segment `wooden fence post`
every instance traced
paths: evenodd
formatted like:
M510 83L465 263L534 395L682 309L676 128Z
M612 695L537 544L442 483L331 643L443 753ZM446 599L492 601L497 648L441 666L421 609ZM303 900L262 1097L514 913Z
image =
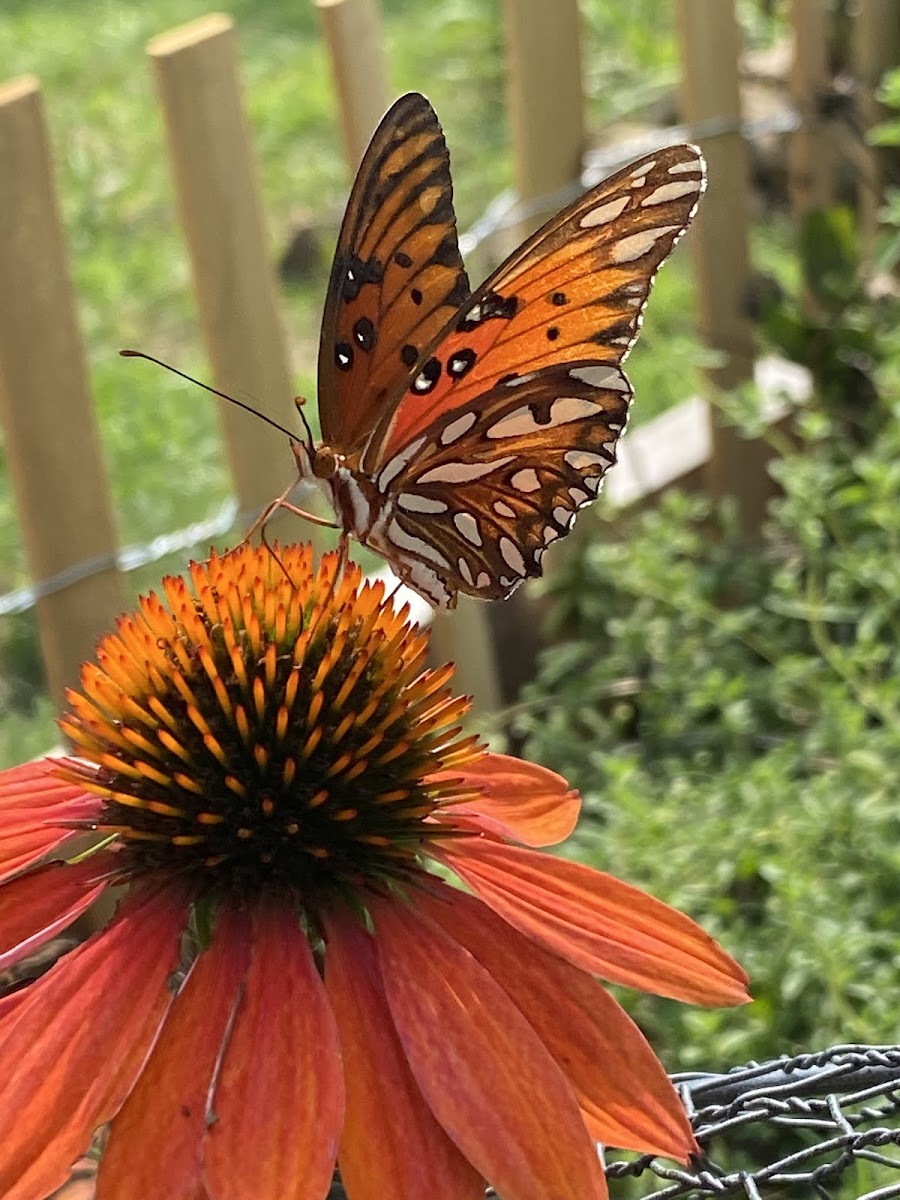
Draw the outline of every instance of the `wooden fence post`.
M803 124L791 136L789 151L789 190L792 208L797 217L811 210L829 206L834 199L835 158L834 123L823 118L821 106L831 87L831 75L828 58L828 32L832 17L823 0L791 0L790 18L793 30L793 59L791 73L791 98Z
M709 185L691 236L697 269L699 320L704 339L723 356L723 363L709 373L716 386L728 389L752 378L753 352L752 326L747 314L749 189L747 152L740 127L741 110L738 84L739 34L732 0L676 0L682 62L682 101L684 118L689 125L715 119L734 126L727 131L701 140L709 168ZM714 419L708 487L714 496L734 496L743 530L751 536L758 532L772 488L765 471L765 452Z
M162 105L182 224L187 238L202 329L217 388L269 412L290 429L298 427L291 405L293 389L286 338L279 309L274 267L270 257L257 168L241 97L232 21L224 15L211 15L154 38L148 46ZM286 439L262 422L224 402L219 404L236 493L243 513L256 513L289 483L294 469ZM268 536L278 535L280 525L292 540L310 536L295 520L281 515L273 523Z
M516 188L520 201L525 203L553 193L580 178L585 138L578 13L577 0L503 0L509 64L508 77L508 101L516 167ZM536 216L521 222L522 237L543 223L545 217Z
M852 50L859 91L859 112L863 131L868 131L887 115L875 95L885 73L900 64L900 7L895 0L857 0L853 25ZM860 145L859 205L860 225L864 237L870 244L878 228L878 211L883 202L884 162L887 155L897 156L896 148L870 146L863 141Z
M102 568L37 601L37 617L50 691L55 704L63 703L65 687L78 685L80 663L92 656L96 642L125 606L123 586L115 564L117 538L92 405L87 366L59 211L42 100L37 81L26 77L0 87L0 412L5 432L7 457L18 508L29 570L36 583L91 559Z
M346 157L351 170L355 172L373 132L390 103L390 91L378 0L315 0L331 63L338 100Z
M501 704L500 676L491 624L484 602L465 596L460 596L457 610L451 613L437 611L432 615L430 640L432 661L440 663L452 660L456 666L454 690L457 694L466 693L473 697L473 714L476 718L499 711Z

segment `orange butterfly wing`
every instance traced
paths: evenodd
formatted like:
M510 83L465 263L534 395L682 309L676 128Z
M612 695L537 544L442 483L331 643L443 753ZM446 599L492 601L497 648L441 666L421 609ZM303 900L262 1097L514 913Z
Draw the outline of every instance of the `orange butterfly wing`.
M362 455L361 469L383 496L382 512L366 540L388 558L401 576L439 606L452 605L458 590L487 599L506 597L525 578L539 575L545 547L569 531L579 508L595 498L625 426L632 392L620 365L635 341L655 273L689 224L705 185L705 163L696 147L684 145L662 149L617 173L563 211L523 245L477 292L420 357L410 388L385 408Z
M541 575L541 561L547 547L570 530L578 510L596 498L605 473L616 460L616 444L626 425L632 390L619 366L580 362L546 368L501 383L454 413L452 421L440 418L413 444L415 453L392 480L384 470L378 480L387 495L382 517L366 541L390 560L399 576L441 607L453 606L456 590L487 599L506 598L525 578Z
M404 390L421 348L433 341L471 294L458 245L448 153L437 115L424 97L413 92L400 98L383 118L365 154L353 186L339 236L326 297L319 351L318 402L324 442L342 453L350 454L367 440L387 398Z
M687 144L663 148L616 173L566 208L523 244L477 291L420 357L409 389L384 406L361 460L366 473L376 473L441 415L451 416L506 376L576 361L611 365L621 363L634 344L655 274L689 224L705 185L705 165L698 149Z

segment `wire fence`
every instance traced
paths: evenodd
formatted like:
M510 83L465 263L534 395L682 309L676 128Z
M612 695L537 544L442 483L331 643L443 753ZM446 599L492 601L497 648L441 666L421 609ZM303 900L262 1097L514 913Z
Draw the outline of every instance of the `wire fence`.
M755 1200L776 1190L799 1196L864 1200L883 1200L900 1195L900 1046L837 1045L826 1050L747 1065L722 1074L681 1074L673 1076L705 1155L684 1169L648 1156L606 1160L611 1195L640 1195L645 1200L671 1200L676 1197L745 1196ZM640 1180L643 1187L621 1185L627 1179Z

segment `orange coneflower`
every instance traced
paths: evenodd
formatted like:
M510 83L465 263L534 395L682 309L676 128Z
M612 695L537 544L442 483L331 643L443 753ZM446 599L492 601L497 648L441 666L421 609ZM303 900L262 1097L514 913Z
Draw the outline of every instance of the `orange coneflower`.
M79 757L43 760L0 773L0 968L24 959L70 923L109 885L128 885L109 924L30 985L0 1000L0 1191L5 1200L41 1200L60 1184L101 1127L109 1125L97 1181L98 1200L323 1200L337 1160L350 1200L476 1200L488 1182L507 1200L593 1200L606 1194L597 1141L686 1159L696 1147L683 1109L650 1046L593 975L690 1001L731 1005L747 999L742 970L690 919L609 876L535 850L568 836L579 802L560 776L523 762L485 752L458 724L467 704L449 691L451 668L425 669L426 637L351 565L339 579L334 555L314 570L310 550L241 548L164 582L164 599L151 594L103 640L61 725Z

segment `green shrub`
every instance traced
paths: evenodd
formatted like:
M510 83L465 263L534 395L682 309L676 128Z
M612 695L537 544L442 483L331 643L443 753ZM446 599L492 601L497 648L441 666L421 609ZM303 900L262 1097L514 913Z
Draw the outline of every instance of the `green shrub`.
M511 720L527 754L562 772L583 791L586 807L575 852L691 913L741 961L751 975L754 1005L741 1011L705 1012L651 999L623 997L672 1067L712 1067L842 1042L896 1042L900 985L900 669L900 307L893 288L860 267L854 226L846 211L811 214L800 237L801 282L794 295L772 288L759 314L771 343L812 370L813 397L776 441L781 455L771 467L780 489L758 541L742 539L730 507L676 491L642 514L617 514L595 538L581 538L551 584L550 646ZM722 402L727 416L756 437L765 425L752 395ZM875 261L897 260L893 238Z

